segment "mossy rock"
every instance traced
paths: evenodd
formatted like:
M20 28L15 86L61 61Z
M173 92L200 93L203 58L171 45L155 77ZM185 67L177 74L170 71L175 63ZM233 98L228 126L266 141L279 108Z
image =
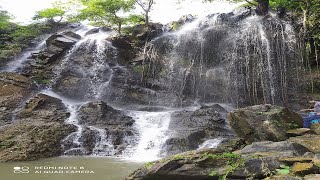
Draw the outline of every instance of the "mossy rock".
M286 108L278 106L267 105L258 105L245 108L237 109L233 111L228 114L228 120L231 127L239 137L245 139L248 144L254 142L267 140L272 141L280 141L288 139L287 131L291 129L297 128L302 126L303 121L299 114L293 112Z

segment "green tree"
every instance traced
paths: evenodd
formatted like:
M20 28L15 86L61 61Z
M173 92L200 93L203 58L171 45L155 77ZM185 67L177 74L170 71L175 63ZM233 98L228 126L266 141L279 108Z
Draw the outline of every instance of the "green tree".
M4 30L10 27L11 23L9 22L11 18L7 11L3 10L2 11L0 7L0 30Z
M45 19L49 22L53 23L57 23L61 22L65 15L66 11L60 7L51 7L53 8L49 8L41 10L35 13L37 14L32 18L35 20ZM58 18L58 20L54 20L57 18Z
M77 17L78 19L83 20L87 20L94 21L96 24L101 25L115 25L117 28L118 33L121 34L122 26L131 22L129 21L137 18L130 16L124 16L124 13L128 12L129 10L133 9L135 1L133 0L81 0L81 1L85 7L85 8L81 10L79 15Z
M154 5L154 0L136 0L136 3L141 7L144 12L145 20L145 24L148 25L149 23L149 13L151 10L153 3Z

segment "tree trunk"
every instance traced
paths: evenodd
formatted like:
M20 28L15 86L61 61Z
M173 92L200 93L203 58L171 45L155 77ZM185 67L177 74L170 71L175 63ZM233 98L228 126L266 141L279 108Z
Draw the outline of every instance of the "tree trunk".
M262 16L267 14L268 13L269 5L269 0L257 0L258 4L256 10L257 14Z
M121 30L122 26L122 22L118 22L118 32L120 36L121 34L121 32L122 28Z
M145 12L145 23L148 27L149 23L149 19L148 12Z

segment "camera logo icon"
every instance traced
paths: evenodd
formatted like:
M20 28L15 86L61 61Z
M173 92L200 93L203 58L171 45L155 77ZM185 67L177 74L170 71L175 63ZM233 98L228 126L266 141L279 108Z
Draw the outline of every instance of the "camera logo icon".
M25 166L21 167L16 166L18 167L14 167L13 170L14 173L29 173L29 167Z

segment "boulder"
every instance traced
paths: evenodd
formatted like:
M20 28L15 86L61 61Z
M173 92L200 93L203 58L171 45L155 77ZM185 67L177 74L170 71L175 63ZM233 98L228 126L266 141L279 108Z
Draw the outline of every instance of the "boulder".
M0 162L11 161L20 161L33 160L61 155L61 148L60 141L64 139L71 132L75 131L75 127L71 125L67 125L55 122L32 121L28 121L24 122L22 121L17 123L11 124L7 126L0 129Z
M116 150L116 154L120 153L127 145L126 140L128 138L136 133L133 127L134 121L131 117L125 115L125 114L118 110L113 109L113 108L102 101L95 102L91 102L84 105L79 109L78 116L79 124L80 124L86 127L93 127L103 129L106 131L106 136L110 138L112 143ZM84 146L90 146L89 144ZM83 137L87 139L89 138Z
M242 155L253 155L251 154L258 155L268 157L268 156L277 157L288 157L303 156L306 152L310 151L305 147L299 144L288 141L275 142L269 141L264 141L260 142L255 142L250 145L248 145L242 149L236 152Z
M314 153L320 153L320 144L315 142L320 142L320 135L306 134L306 135L295 137L293 137L289 138L289 141L299 144L303 145L304 146L309 149L309 151L313 152Z
M225 137L228 138L233 136L233 132L228 128L225 120L225 116L228 111L217 104L210 106L204 106L199 109L195 111L183 111L173 112L171 115L171 120L169 126L169 130L171 134L170 138L166 141L165 146L163 151L168 155L175 154L190 150L199 148L200 145L206 140Z
M28 78L24 76L14 73L0 73L0 126L2 126L11 122L12 118L12 112L30 95L35 86L34 85L32 81Z
M302 163L298 162L293 165L292 169L291 169L294 174L304 175L309 174L319 173L319 168L312 163Z
M300 115L291 111L286 108L277 106L267 105L259 105L238 109L234 110L228 114L228 120L231 127L239 137L245 139L249 145L252 142L267 140L272 141L279 141L286 140L288 137L286 131L294 128L301 127L303 121Z
M60 34L54 34L47 39L46 42L46 46L47 48L39 52L38 58L44 63L51 63L57 60L66 50L71 48L74 44L81 39L81 36L73 32L69 31L66 31Z
M280 180L285 179L289 180L294 179L302 179L293 175L278 175L274 176L274 172L283 167L283 163L280 159L293 157L297 158L309 150L300 145L286 141L280 142L259 142L248 145L246 147L239 151L232 152L224 148L210 149L205 149L186 152L169 157L153 162L147 163L126 178L129 180L169 179L167 180L181 179L196 180L201 179L205 180L210 179L259 179Z
M19 121L19 119L23 119L24 121L31 120L35 120L49 122L57 122L63 124L65 121L69 116L70 115L65 106L60 99L55 98L44 94L39 94L27 101L23 109L17 113L16 117Z
M62 103L61 100L42 94L38 94L38 95L30 99L25 105L17 114L15 121L11 124L0 129L0 161L16 161L33 160L41 158L56 156L60 155L62 152L62 148L59 142L72 132L76 131L76 126L64 124L69 116L69 114L66 108Z

